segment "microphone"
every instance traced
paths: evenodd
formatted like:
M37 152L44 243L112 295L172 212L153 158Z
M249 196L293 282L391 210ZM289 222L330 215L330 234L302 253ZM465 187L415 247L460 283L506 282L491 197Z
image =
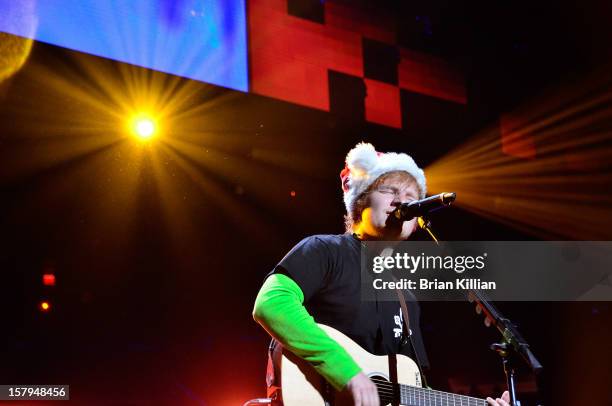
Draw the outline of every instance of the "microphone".
M446 192L408 203L402 203L392 214L399 220L404 221L408 221L415 217L420 217L439 209L449 206L456 198L456 193L452 192Z

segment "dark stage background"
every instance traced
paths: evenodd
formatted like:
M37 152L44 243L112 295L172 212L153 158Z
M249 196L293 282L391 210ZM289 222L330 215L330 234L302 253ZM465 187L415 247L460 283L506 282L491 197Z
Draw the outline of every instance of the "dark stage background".
M87 405L235 405L265 394L265 366L268 337L251 318L252 305L263 278L295 243L308 234L343 232L343 205L338 175L347 151L360 140L372 142L379 150L409 151L423 168L483 128L497 125L498 116L550 86L573 81L610 61L609 4L602 2L470 2L469 6L438 2L413 8L377 1L376 9L394 13L408 25L399 43L449 59L466 71L467 105L445 103L402 89L403 130L367 123L348 107L341 93L331 102L340 109L328 113L248 93L236 92L134 67L129 68L155 80L177 80L178 88L189 86L191 102L208 105L198 117L175 121L168 135L194 145L200 160L179 152L154 154L155 144L141 149L137 159L129 153L132 143L113 122L97 132L84 128L82 122L101 120L91 106L53 83L57 78L95 90L100 77L119 77L125 65L36 42L25 68L0 86L0 251L1 287L0 384L70 384L72 403ZM611 303L499 303L503 312L517 322L546 369L540 380L541 397L535 395L536 381L527 370L520 373L519 389L526 404L569 405L610 404L612 317ZM487 348L498 336L484 327L469 303L423 303L422 323L431 364L429 383L437 389L484 395L501 394L504 379L498 357ZM441 238L452 240L528 240L536 238L454 207L432 219ZM429 17L435 34L428 36L409 24L417 14ZM55 288L41 286L41 274L52 270L58 279ZM101 135L111 142L98 149L80 148ZM49 298L53 307L47 314L37 310L40 298ZM81 68L94 65L101 74L95 79ZM133 180L129 189L123 184L126 177Z

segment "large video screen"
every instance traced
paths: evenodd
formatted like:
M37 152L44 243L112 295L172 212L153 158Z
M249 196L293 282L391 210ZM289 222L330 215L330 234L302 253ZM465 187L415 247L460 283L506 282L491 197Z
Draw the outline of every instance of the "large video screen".
M248 91L247 46L245 8L245 0L39 0L0 0L0 31L156 70L242 91Z

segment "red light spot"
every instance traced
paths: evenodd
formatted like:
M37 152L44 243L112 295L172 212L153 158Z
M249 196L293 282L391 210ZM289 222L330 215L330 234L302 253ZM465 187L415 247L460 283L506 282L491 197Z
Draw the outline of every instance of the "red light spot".
M296 196L296 192L292 190L290 193L291 198L292 197L295 197Z
M43 281L43 285L48 286L55 286L56 281L55 276L54 274L43 274L43 278L42 279Z
M51 307L50 303L46 301L42 301L39 306L41 311L45 312L49 311Z

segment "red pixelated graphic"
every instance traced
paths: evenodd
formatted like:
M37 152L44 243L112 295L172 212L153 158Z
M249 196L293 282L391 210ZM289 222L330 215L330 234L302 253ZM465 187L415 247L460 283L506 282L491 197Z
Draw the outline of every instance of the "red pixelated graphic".
M367 38L393 45L395 41L395 28L392 21L386 21L384 17L371 16L354 8L329 1L325 3L325 25L288 15L286 0L249 0L248 6L249 12L248 19L251 79L251 92L326 111L330 110L328 70L363 78L368 89L368 96L365 101L366 121L401 129L401 106L399 94L399 88L459 103L466 103L465 88L461 74L456 72L440 59L412 51L400 49L401 60L398 67L399 85L395 86L364 78L362 40Z
M364 12L349 6L328 1L325 5L325 16L326 26L356 33L364 37L393 45L396 41L396 33L395 20Z
M367 92L365 100L365 108L366 120L370 122L381 124L397 128L401 128L402 124L400 102L400 89L396 86L369 79L364 79L366 84Z
M400 49L400 61L398 69L398 80L400 88L454 102L462 104L467 104L465 87L462 75L458 72L447 65L442 59L416 52L404 49Z

